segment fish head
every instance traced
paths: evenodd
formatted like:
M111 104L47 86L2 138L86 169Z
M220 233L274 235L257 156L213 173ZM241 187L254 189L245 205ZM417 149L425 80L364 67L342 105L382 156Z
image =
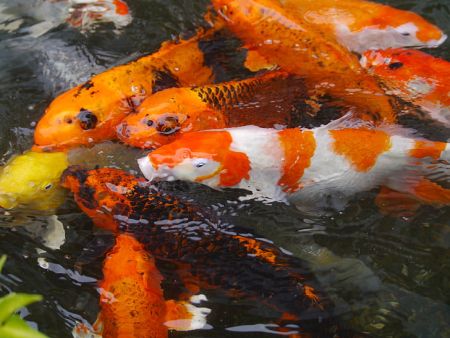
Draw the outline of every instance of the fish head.
M361 59L361 65L368 70L368 72L378 77L383 82L387 84L395 81L397 86L409 83L410 81L424 73L429 71L429 63L433 61L431 56L417 50L401 49L387 49L385 50L372 50L364 53Z
M64 190L60 187L59 182L61 175L68 165L67 155L64 153L44 153L30 151L13 158L0 170L0 207L7 209L12 209L18 207L26 207L29 209L45 211L55 209L63 202L65 197Z
M118 138L123 142L139 148L154 149L173 141L183 133L194 131L224 127L225 125L223 114L210 108L194 93L188 88L171 88L156 93L144 100L137 110L137 113L128 115L116 128Z
M250 166L248 158L244 153L235 151L231 149L232 138L229 132L225 130L210 130L197 132L187 133L181 136L175 141L161 147L142 158L137 161L144 176L149 180L156 178L168 180L175 180L175 179L198 182L214 187L222 187L233 186L239 183L242 179L247 178L250 170Z
M371 19L373 24L380 26L380 29L391 30L397 34L398 44L394 43L388 47L437 47L445 41L447 37L438 27L429 22L424 18L414 12L401 10L387 6L383 6L383 10L379 11L379 17L375 17Z
M61 178L61 185L69 190L74 194L75 200L84 213L93 219L94 223L98 226L109 230L116 231L117 227L115 217L118 214L126 214L131 207L130 200L127 195L130 192L138 185L143 184L145 180L137 178L126 172L118 169L110 168L103 168L92 170L88 170L78 166L72 166L65 170Z
M35 130L34 139L36 148L47 150L63 149L67 149L78 146L90 146L97 142L115 138L115 127L125 116L130 110L129 102L116 91L111 88L98 82L89 81L84 84L71 89L63 93L53 100L38 123Z
M72 0L72 6L69 10L69 14L66 20L71 26L79 28L83 31L91 29L95 25L102 22L110 22L114 24L116 28L121 28L130 24L132 20L131 12L126 2L119 0Z

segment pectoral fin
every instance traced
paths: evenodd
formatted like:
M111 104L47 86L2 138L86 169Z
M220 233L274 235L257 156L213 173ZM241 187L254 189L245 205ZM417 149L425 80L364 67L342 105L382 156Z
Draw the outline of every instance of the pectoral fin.
M254 50L248 50L246 59L244 65L247 69L253 72L259 71L264 69L269 70L275 69L278 65L271 63L264 57L256 51Z
M384 186L380 190L380 191L375 200L375 202L379 209L382 214L391 215L401 217L411 217L420 206L420 202L410 194L396 191Z
M170 329L181 331L185 331L199 329L203 328L206 324L206 316L212 311L208 308L194 306L194 305L190 303L197 303L207 298L203 295L199 295L191 297L191 302L179 302L172 300L166 301L166 320L164 324Z

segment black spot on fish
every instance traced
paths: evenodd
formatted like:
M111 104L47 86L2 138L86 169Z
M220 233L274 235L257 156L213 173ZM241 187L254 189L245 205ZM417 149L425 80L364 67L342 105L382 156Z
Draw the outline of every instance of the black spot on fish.
M410 33L406 32L400 33L404 36L410 36Z
M88 81L81 85L78 90L74 96L77 97L80 95L83 90L88 90L94 86L93 82L90 80L88 80Z
M77 116L78 121L79 120L81 128L84 130L88 130L93 129L97 126L98 119L95 114L88 110L81 107L80 112Z
M398 69L402 67L403 67L403 63L399 62L395 62L388 65L389 69L394 70Z
M175 87L179 87L180 85L176 76L169 71L171 70L165 69L161 70L158 70L154 71L154 79L152 88L152 92L155 93L166 89Z
M92 81L90 80L87 81L80 87L87 90L93 87L94 87L94 85Z
M238 39L230 32L225 29L223 29L199 41L198 46L203 55L204 61L204 65L212 70L213 74L214 82L218 83L228 81L241 79L249 77L253 75L244 65L247 52L243 47L242 41Z

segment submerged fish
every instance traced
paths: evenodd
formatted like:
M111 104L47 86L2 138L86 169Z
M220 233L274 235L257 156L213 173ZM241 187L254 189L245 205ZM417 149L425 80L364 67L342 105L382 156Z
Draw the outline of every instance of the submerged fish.
M67 154L63 153L40 153L30 151L12 158L4 167L0 168L0 207L7 209L11 209L19 207L41 211L51 210L56 208L65 200L65 191L59 186L60 177L63 172L68 166Z
M381 49L401 47L436 47L443 43L447 37L441 30L417 14L409 11L401 10L375 2L360 0L277 0L284 10L314 26L326 34L333 35L339 42L350 50L359 53L372 49Z
M63 149L81 145L88 145L105 140L116 138L115 129L118 123L138 106L149 95L163 89L180 85L185 86L206 84L212 80L212 72L204 63L203 54L199 48L199 42L206 34L200 32L193 38L176 42L167 42L163 44L159 51L130 63L116 67L94 76L83 84L63 93L53 100L36 126L35 135L35 148L47 150Z
M206 322L205 317L211 311L206 308L198 308L188 302L165 300L161 286L163 278L156 266L154 260L145 249L143 245L131 235L121 234L116 239L116 243L105 259L103 269L103 280L99 282L100 292L100 305L101 311L96 322L93 326L94 333L107 338L138 337L150 337L161 338L168 337L169 328L182 331L199 329L205 326ZM92 337L93 333L84 324L78 324L73 331L75 337ZM206 299L202 295L196 299Z
M0 30L15 31L17 30L28 33L32 36L37 37L62 24L67 23L72 26L78 28L83 32L92 29L93 26L101 22L112 22L116 28L121 28L126 26L131 23L132 17L128 6L126 2L122 0L15 0L4 0L0 5ZM30 27L21 28L24 17L30 17L40 22Z
M117 129L119 139L128 144L142 148L156 148L173 140L185 132L210 129L241 126L249 124L255 124L262 127L272 127L276 125L291 125L293 107L295 103L301 100L305 101L306 93L303 79L288 74L280 71L276 71L252 78L213 85L208 85L186 88L172 88L156 93L145 100L138 108L136 113L126 117Z
M408 195L417 200L438 205L450 203L450 190L444 188L430 179L447 179L449 174L450 146L446 143L434 142L401 135L403 131L393 128L383 129L349 123L346 127L341 120L330 125L309 130L300 128L280 130L260 128L253 126L190 133L183 135L177 140L152 152L147 156L139 160L140 167L146 178L178 179L199 182L215 188L230 187L251 190L255 195L277 200L293 202L300 207L312 206L343 207L334 203L345 204L346 200L357 193L383 186Z
M252 70L276 66L292 74L304 76L310 88L320 87L330 95L341 99L350 105L359 108L361 115L370 120L393 122L396 118L392 105L391 98L387 97L374 79L360 66L358 58L342 46L331 36L327 36L305 21L289 12L270 0L212 0L214 7L224 20L228 28L242 40L248 50L246 65Z
M163 185L148 186L144 181L117 169L84 170L79 168L72 167L67 170L62 179L63 185L72 191L80 208L94 220L95 224L112 230L132 234L158 259L168 260L180 268L176 271L189 289L197 293L199 288L220 288L232 295L256 300L265 304L278 311L285 318L290 318L295 322L300 322L300 332L314 334L320 332L324 337L335 329L337 324L328 315L332 305L318 290L316 282L303 261L282 251L268 241L257 240L249 235L244 236L239 234L239 229L219 222L213 209L203 208L192 200L185 200L172 191L166 191Z
M450 62L437 58L417 50L395 49L386 49L388 50L369 51L364 54L361 60L361 64L372 74L376 76L383 85L390 91L404 100L419 106L425 111L429 113L430 117L450 127Z

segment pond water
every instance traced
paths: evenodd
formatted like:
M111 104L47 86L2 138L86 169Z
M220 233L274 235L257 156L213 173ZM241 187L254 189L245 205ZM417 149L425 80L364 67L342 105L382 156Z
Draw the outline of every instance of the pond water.
M278 246L310 262L323 288L336 305L335 317L357 331L365 331L376 337L450 337L450 208L423 207L411 217L397 218L380 214L374 203L375 191L356 196L344 211L330 215L313 217L283 204L266 205L260 202L246 202L242 207L224 211L227 220L258 236L269 239ZM105 25L93 33L85 35L63 25L36 39L16 33L0 33L0 159L4 162L12 155L30 147L34 123L39 119L45 107L57 93L85 80L89 75L156 50L160 43L183 32L192 32L200 22L208 1L172 0L128 0L135 20L120 34L114 34L112 26ZM59 223L45 215L34 215L24 211L0 216L0 254L8 254L8 260L0 280L0 290L3 294L10 290L42 294L45 300L22 311L25 318L51 337L70 337L74 322L84 320L92 323L98 314L98 294L95 281L101 277L102 259L113 241L112 235L94 228L89 218L81 213L69 197L66 202L57 212ZM187 337L268 337L273 336L264 325L277 320L262 312L258 301L230 299L217 291L206 291L209 301L204 305L214 310L208 318L209 329L190 332L175 332L172 336ZM450 2L446 0L393 0L384 2L403 9L413 10L433 22L450 35ZM182 189L211 204L226 205L230 194L183 185ZM439 48L427 51L437 56L450 60L450 40ZM116 160L120 163L132 162L136 154L121 155ZM227 77L240 76L239 71L230 64ZM83 155L88 163L98 162L92 152ZM65 233L65 242L58 238L62 228ZM54 233L52 244L48 243L52 229ZM33 24L33 19L27 18L26 24ZM432 136L434 131L424 128Z

